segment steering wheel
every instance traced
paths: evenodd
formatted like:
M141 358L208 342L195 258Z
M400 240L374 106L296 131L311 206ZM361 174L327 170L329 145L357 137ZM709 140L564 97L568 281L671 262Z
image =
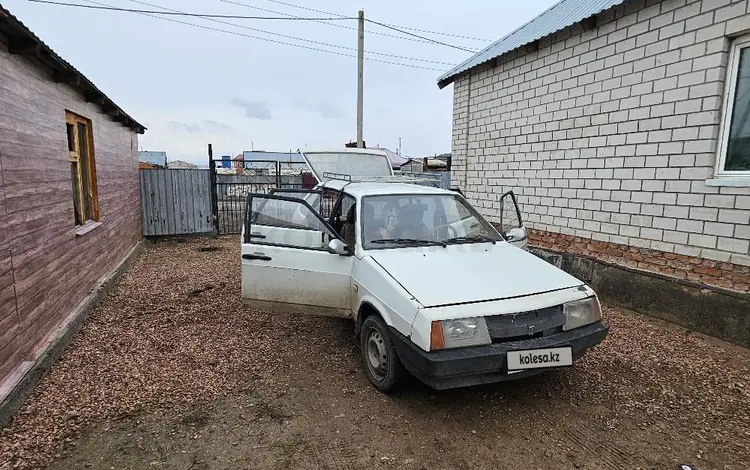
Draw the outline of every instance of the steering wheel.
M452 225L448 224L444 224L434 227L429 231L431 236L436 239L436 233L439 229L446 228L450 230L448 231L452 231L452 237L450 238L457 237L458 237L458 233L457 231Z

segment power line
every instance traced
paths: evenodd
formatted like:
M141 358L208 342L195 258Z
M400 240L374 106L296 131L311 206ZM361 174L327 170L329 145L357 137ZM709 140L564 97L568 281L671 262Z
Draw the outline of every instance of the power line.
M261 37L251 35L239 32L222 29L200 24L193 23L148 13L136 13L146 16L179 24L187 25L199 28L228 34L258 40L301 48L345 57L356 58L354 55L297 44ZM441 72L446 70L440 69L398 62L388 61L380 59L371 58L367 58L368 61L376 62L418 69L429 70ZM92 0L83 0L89 3L104 6L111 6Z
M78 4L45 0L28 0L28 2L61 6L113 11L136 13L144 13L177 16L212 18L242 19L265 20L281 20L312 21L328 21L355 20L358 18L350 17L335 17L325 18L303 17L272 17L254 16L234 15L212 14L177 12L167 12L151 10L145 10L131 9L108 6L99 6Z
M412 36L435 43L441 45L452 48L472 53L477 52L474 50L442 42L418 35L417 34L402 30L392 26L369 19L366 19L367 22L375 24L407 35Z
M242 3L240 2L228 0L218 0L221 2L235 5L257 10L291 17L300 18L299 16L293 15L288 13L276 11ZM414 42L430 44L433 42L413 38L373 31L367 34L371 34L403 40ZM340 24L326 22L321 20L322 21L314 21L324 25L337 27L350 30L357 31L357 28Z
M494 42L491 40L480 38L453 34L449 33L426 30L411 27L388 24L388 26L430 34L446 36L464 39L487 42ZM335 13L328 12L308 7L293 4L277 0L267 0L269 2L318 13L344 18L346 16Z
M212 18L205 18L209 20L231 26L238 27L266 34L285 38L334 48L357 51L357 48L307 39L275 32L269 31L240 24L220 20ZM444 62L398 55L373 51L364 51L369 54L399 59L415 61L440 65L454 66L455 64ZM131 2L156 8L160 8L173 13L182 13L181 11L138 0L130 0ZM156 14L162 13L157 11Z
M310 20L310 18L294 17L296 18L276 17L254 17L234 15L201 14L195 13L189 13L135 0L130 1L156 8L161 8L169 11L130 9L106 6L100 6L76 4L50 1L46 0L29 0L30 2L74 7L113 11L157 15L186 16L203 18L224 24L243 28L267 34L286 38L330 47L356 51L355 48L312 40L298 37L264 30L243 25L221 21L215 18L267 19L296 20ZM398 55L373 51L367 51L368 54L400 59L451 66L456 64L444 62ZM357 19L341 17L333 19Z

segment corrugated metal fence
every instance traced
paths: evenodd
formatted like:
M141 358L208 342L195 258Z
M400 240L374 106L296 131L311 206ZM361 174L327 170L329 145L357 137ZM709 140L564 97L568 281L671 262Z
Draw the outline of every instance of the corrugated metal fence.
M210 195L211 189L209 169L140 169L141 193L142 227L143 236L174 235L204 233L212 232Z

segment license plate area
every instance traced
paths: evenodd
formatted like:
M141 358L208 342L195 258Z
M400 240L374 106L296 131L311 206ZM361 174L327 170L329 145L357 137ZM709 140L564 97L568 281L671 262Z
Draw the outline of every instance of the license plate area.
M506 356L507 364L508 372L540 368L564 367L573 365L572 347L566 346L564 347L548 348L508 351Z

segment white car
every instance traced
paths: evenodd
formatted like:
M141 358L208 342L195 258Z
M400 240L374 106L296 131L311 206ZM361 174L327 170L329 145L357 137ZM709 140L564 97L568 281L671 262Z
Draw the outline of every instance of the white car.
M320 184L312 191L277 194L250 194L242 234L242 297L250 303L280 311L353 318L367 377L378 390L390 392L407 371L436 390L521 378L554 368L571 366L587 349L600 343L608 333L595 292L583 282L524 250L526 238L512 191L500 198L502 208L506 202L517 225L502 234L455 191L397 182L384 155L377 151L338 151L304 154ZM366 160L366 175L351 174L351 167L361 165ZM335 201L327 215L319 203L326 199ZM373 164L383 158L387 167Z

